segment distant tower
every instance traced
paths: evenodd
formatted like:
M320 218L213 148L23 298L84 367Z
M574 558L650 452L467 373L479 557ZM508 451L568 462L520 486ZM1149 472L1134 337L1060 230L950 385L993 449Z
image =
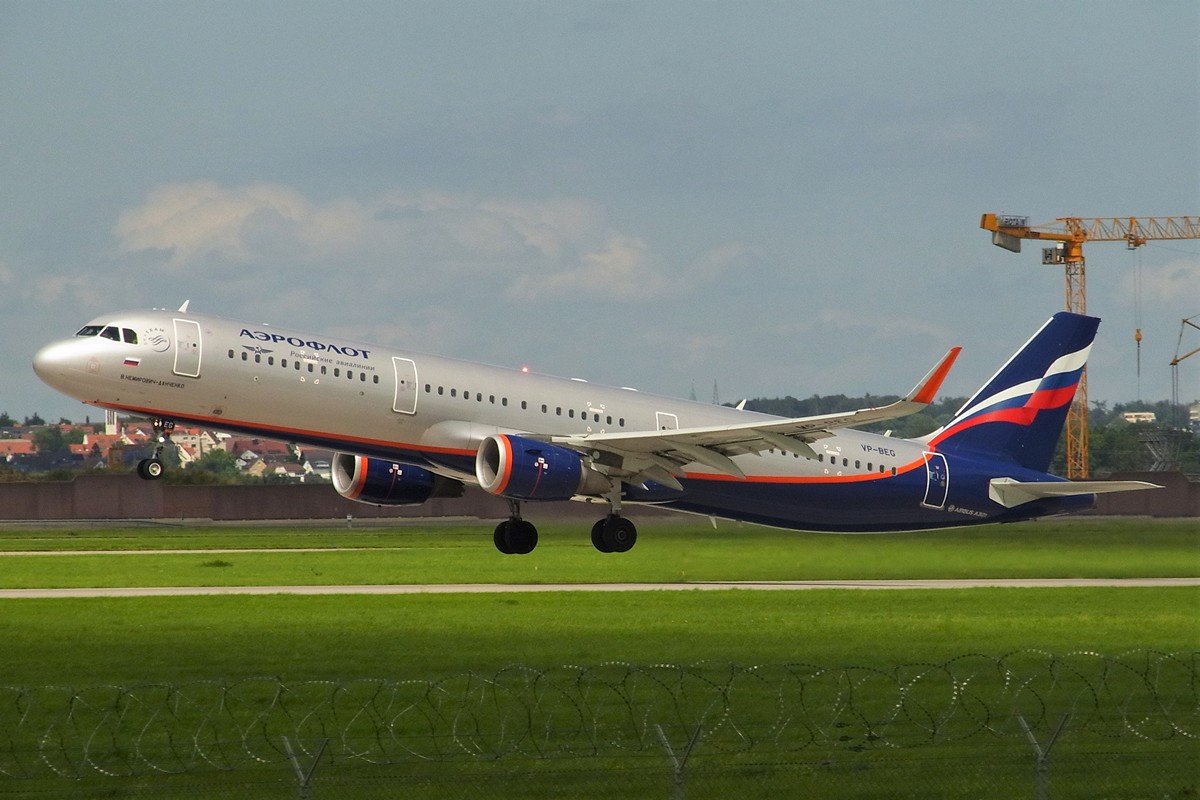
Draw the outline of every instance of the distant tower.
M715 405L719 405L718 384L715 378L713 383L712 398L712 403Z
M116 435L118 432L118 422L117 413L115 410L107 409L105 411L105 435Z

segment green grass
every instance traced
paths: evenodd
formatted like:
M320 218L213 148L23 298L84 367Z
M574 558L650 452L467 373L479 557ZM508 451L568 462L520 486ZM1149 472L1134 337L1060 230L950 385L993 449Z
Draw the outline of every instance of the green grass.
M626 554L606 555L595 552L582 525L543 525L540 547L527 557L504 557L493 550L489 526L405 526L395 530L349 531L343 528L243 529L118 530L102 532L6 531L0 548L9 551L91 549L129 550L262 548L272 552L221 553L222 569L212 569L213 554L56 555L0 557L0 588L146 586L437 583L546 583L1025 577L1200 577L1200 525L1190 522L1096 520L1029 524L870 536L843 536L787 532L753 526L724 525L715 531L705 523L644 524L636 549ZM299 553L284 548L337 548L331 552Z
M0 684L20 685L164 682L270 675L290 680L357 677L426 678L468 670L493 671L512 662L546 666L616 660L639 663L691 663L708 660L749 664L794 662L885 667L903 662L945 660L964 653L1000 654L1029 647L1059 653L1088 649L1114 655L1137 647L1179 652L1198 647L1200 589L1091 589L883 591L588 593L308 597L297 596L67 599L6 601L0 624Z

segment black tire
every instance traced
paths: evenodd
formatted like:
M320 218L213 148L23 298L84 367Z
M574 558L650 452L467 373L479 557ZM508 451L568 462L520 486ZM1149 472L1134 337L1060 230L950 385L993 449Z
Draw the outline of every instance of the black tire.
M516 519L509 522L506 531L507 545L511 554L526 555L536 548L538 541L538 535L536 527L531 523L522 519Z
M145 480L157 480L162 477L164 470L164 466L161 460L155 459L143 459L138 462L136 471L139 477Z
M609 552L622 553L629 551L634 545L637 539L636 526L630 520L611 514L604 522L602 539Z
M594 548L598 551L604 553L612 552L605 543L603 534L607 519L601 519L594 524L591 530L591 540Z
M509 524L508 520L498 524L495 529L493 539L496 549L502 553L508 555L513 554L509 548L508 544L507 531Z

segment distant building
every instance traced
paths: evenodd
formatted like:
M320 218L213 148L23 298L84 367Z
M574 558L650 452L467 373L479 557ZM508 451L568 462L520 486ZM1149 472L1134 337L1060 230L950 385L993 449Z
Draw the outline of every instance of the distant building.
M13 456L18 455L31 455L36 452L34 444L31 440L22 438L20 439L0 439L0 460L11 461Z
M332 451L322 449L308 448L301 451L301 464L307 477L313 477L326 481L330 481L333 455Z
M1132 424L1149 423L1155 423L1157 420L1155 412L1125 412L1121 415L1125 421Z

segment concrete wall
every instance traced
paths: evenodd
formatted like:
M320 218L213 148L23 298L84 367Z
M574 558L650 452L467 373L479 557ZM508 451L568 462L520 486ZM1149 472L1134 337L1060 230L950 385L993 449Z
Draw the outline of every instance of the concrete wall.
M347 513L357 518L462 516L496 519L509 515L506 502L470 486L462 498L434 499L420 506L383 508L353 502L340 497L330 485L194 486L142 480L133 475L87 475L66 482L0 483L0 520L127 519L170 519L201 518L219 520L308 519L345 519ZM1158 472L1113 474L1113 479L1142 480L1164 485L1165 489L1099 495L1094 513L1115 516L1200 517L1200 483L1189 481L1183 474ZM562 503L535 503L538 518L594 519L606 513L605 504ZM627 511L633 516L666 515L672 513L655 508L630 506Z
M172 485L159 481L145 481L131 474L115 475L85 475L66 482L0 483L0 520L127 519L174 519L197 518L220 520L311 519L344 519L348 513L356 518L464 516L497 519L509 516L506 502L471 486L461 498L437 498L418 506L384 508L350 501L338 495L331 485L258 485L212 486ZM606 504L562 503L536 503L538 518L598 518L608 511ZM662 515L670 512L645 507L629 508L632 516Z

